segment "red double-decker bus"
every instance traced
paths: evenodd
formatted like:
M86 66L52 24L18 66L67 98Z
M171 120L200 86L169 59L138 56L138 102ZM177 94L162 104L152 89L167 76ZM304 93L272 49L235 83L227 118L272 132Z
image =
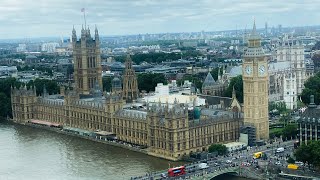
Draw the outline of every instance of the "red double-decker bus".
M168 169L168 175L169 177L173 177L177 176L184 175L186 174L185 170L185 166L179 166L181 167L177 167Z

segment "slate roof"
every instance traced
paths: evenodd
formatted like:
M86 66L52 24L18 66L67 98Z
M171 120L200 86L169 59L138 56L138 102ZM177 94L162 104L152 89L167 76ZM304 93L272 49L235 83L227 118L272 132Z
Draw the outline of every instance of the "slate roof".
M203 87L207 87L214 86L216 83L210 72L209 71L202 86Z

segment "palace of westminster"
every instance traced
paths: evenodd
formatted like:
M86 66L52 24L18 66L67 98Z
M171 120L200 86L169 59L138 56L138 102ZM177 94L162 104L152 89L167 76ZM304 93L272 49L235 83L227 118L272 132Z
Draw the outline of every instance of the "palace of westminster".
M94 38L90 35L90 30L82 28L80 40L77 36L74 28L72 32L74 71L74 86L72 90L61 87L60 94L49 95L44 88L42 95L37 96L34 88L12 88L11 95L13 118L15 122L24 124L33 121L40 121L58 124L65 128L71 128L94 132L104 131L114 134L118 140L145 147L148 154L172 160L177 160L184 156L194 152L206 151L211 144L233 142L238 140L240 135L240 128L245 124L251 124L256 130L256 140L267 140L269 135L268 112L268 66L255 25L249 40L247 51L244 56L243 68L244 96L244 104L240 105L233 90L232 98L212 96L202 105L195 103L200 96L195 93L177 96L185 99L182 101L172 95L170 99L160 98L155 102L143 100L138 89L137 79L130 56L128 54L125 63L125 68L122 78L115 77L112 81L111 92L102 92L102 82L99 33L95 28Z

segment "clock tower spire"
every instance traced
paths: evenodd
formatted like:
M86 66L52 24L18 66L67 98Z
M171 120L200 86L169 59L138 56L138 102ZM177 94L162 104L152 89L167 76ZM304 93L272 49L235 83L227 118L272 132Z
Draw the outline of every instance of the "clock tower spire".
M268 79L269 81L267 59L264 52L263 48L261 46L261 39L256 29L256 25L254 21L253 29L249 37L248 41L248 45L243 56L243 63L242 67L243 71L244 103L244 123L254 125L256 129L256 140L265 140L269 138L269 131L268 108Z

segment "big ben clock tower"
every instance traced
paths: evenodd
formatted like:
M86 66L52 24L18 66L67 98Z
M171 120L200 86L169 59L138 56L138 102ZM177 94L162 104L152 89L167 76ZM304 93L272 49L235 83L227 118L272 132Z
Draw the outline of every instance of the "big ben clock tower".
M254 125L256 129L256 140L265 140L269 138L269 131L268 108L268 78L268 68L267 59L263 50L261 46L261 40L258 34L257 35L255 21L254 24L253 29L248 41L248 46L243 56L243 66L242 64L243 76L244 110L244 123Z

